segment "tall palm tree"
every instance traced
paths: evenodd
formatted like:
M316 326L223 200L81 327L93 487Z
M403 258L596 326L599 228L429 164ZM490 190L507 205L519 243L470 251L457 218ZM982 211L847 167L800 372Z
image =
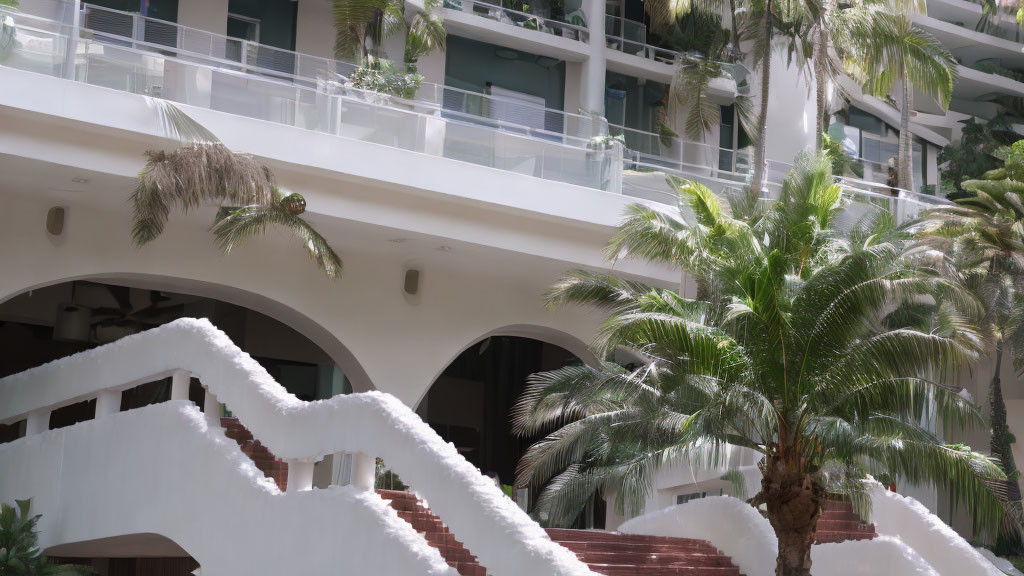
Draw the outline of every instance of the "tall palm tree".
M595 367L574 366L532 376L513 413L514 430L523 435L549 433L527 451L519 465L518 484L543 487L537 506L556 523L573 518L594 491L617 494L616 507L637 509L651 491L657 469L677 463L713 467L722 464L726 446L741 446L761 454L762 486L750 504L763 506L778 538L777 576L809 576L817 522L827 493L845 494L861 504L866 500L863 480L868 472L887 472L913 482L936 482L970 501L984 525L996 524L1002 509L987 483L1005 478L995 461L966 447L946 445L922 424L933 413L951 427L985 426L977 407L943 384L941 378L978 355L979 338L971 322L980 312L971 295L956 283L917 268L907 236L892 229L883 213L845 233L838 225L848 200L834 183L828 158L806 153L798 157L777 201L762 200L751 189L725 203L698 183L674 180L681 199L677 210L634 205L608 248L608 255L670 264L687 270L697 281L699 299L594 272L573 271L550 290L550 305L584 304L608 312L594 352L605 359L615 349L629 349L639 365L628 369L607 361Z
M154 240L162 233L172 208L177 207L184 213L212 203L221 205L212 230L218 245L226 252L249 238L262 234L268 225L273 224L288 229L301 240L310 258L332 279L339 277L342 271L342 261L329 244L310 224L300 217L306 206L304 198L296 193L285 195L280 192L271 171L253 156L231 151L210 132L168 101L150 99L168 134L184 143L173 151L153 150L145 152L147 162L139 174L131 199L133 210L132 241L137 246L142 246Z
M1005 167L986 173L982 179L963 182L963 186L968 196L957 200L956 206L942 207L930 212L917 228L923 246L938 249L949 256L948 273L975 294L985 307L984 327L989 330L994 341L995 365L989 388L991 431L990 452L998 459L1007 478L1006 487L1007 506L1011 511L1001 527L997 544L1000 553L1019 552L1022 546L1019 528L1024 519L1018 475L1011 448L1012 436L1008 426L1001 379L1004 351L1012 351L1017 375L1024 375L1024 202L1024 142L999 152L1006 161Z
M402 0L333 0L333 14L336 33L335 52L337 58L355 58L362 64L381 57L380 50L385 40L400 32L407 32L405 55L405 63L414 68L420 57L436 49L444 51L446 44L446 34L442 20L434 11L440 4L440 0L425 0L423 11L414 15L411 24L407 25L404 12L405 4Z
M847 41L844 45L846 51L845 68L867 93L884 98L898 82L901 89L900 110L901 114L897 168L899 189L913 190L912 150L912 136L910 130L910 116L913 103L913 88L937 99L944 108L949 106L958 72L956 60L933 35L913 25L908 11L892 10L884 5L866 7L856 20L852 22ZM856 42L857 36L874 38L871 42Z

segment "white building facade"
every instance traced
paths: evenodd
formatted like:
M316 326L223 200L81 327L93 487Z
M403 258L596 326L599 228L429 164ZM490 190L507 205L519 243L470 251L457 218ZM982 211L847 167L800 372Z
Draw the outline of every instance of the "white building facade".
M327 0L119 0L94 4L63 0L21 0L19 9L0 9L0 378L0 501L33 497L48 553L69 558L192 558L207 575L344 569L391 574L448 573L449 565L370 493L377 457L415 490L494 574L586 574L586 566L540 536L524 512L495 496L476 470L513 484L516 460L530 441L510 435L507 414L528 373L595 359L588 348L603 318L587 309L546 309L543 294L568 268L589 268L687 292L682 271L634 262L609 262L603 250L628 204L672 202L665 175L698 179L719 189L744 181L751 158L733 104L756 84L756 73L733 63L708 89L721 118L700 141L681 136L686 103L664 116L678 134L658 130L679 52L649 44L633 3L575 0L527 12L473 0L446 0L439 10L448 33L448 47L419 59L423 83L411 98L388 96L345 85L355 66L335 59L332 6ZM211 241L212 206L172 216L162 236L140 249L132 245L130 196L147 150L172 150L180 144L162 121L154 100L170 101L235 151L251 154L272 170L281 187L306 197L306 217L342 255L343 278L328 280L287 233L275 229L225 255ZM842 183L860 199L908 217L937 202L937 151L960 137L960 120L993 117L999 97L1024 97L1024 83L975 66L995 57L1005 66L1021 64L1023 43L1005 23L977 33L980 6L961 0L932 0L915 22L941 39L963 63L950 112L922 95L914 98L915 188L892 197L885 164L896 148L899 109L850 86L831 103L838 128L866 170ZM769 106L769 189L779 183L795 153L815 142L813 85L778 54ZM679 469L660 476L647 511L727 491L721 471ZM287 469L221 440L234 417ZM595 501L578 526L613 529L625 519ZM963 528L935 489L909 490L945 520ZM115 342L123 346L33 372L24 370ZM371 401L372 418L344 396L368 390L390 394ZM1011 420L1024 425L1024 396L1007 388ZM253 552L261 548L314 559L298 565ZM737 449L728 467L752 470L753 455ZM400 61L405 43L390 38L382 50ZM205 419L186 408L188 399L203 405ZM420 0L407 1L406 18L424 7ZM984 384L970 384L974 398L984 398ZM160 327L158 336L124 337ZM513 495L528 509L530 492ZM313 552L337 544L337 555ZM273 517L278 528L255 529ZM232 518L219 526L202 519Z

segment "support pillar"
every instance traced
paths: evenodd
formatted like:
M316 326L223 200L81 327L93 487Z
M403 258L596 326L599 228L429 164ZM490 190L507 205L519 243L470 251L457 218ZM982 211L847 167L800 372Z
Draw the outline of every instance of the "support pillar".
M25 435L29 436L46 432L49 428L49 422L51 410L47 409L41 409L30 413L29 414L26 421L26 430Z
M361 452L357 452L353 454L353 459L351 479L351 484L358 489L368 491L375 489L376 471L376 459Z
M170 400L189 400L189 390L191 378L191 374L187 371L183 370L175 370L172 377Z
M221 428L221 416L222 412L221 405L218 401L215 395L208 391L207 391L205 396L204 407L204 411L209 428Z
M121 400L121 391L105 390L99 393L95 409L95 418L98 419L110 416L120 412Z
M606 65L605 0L583 0L583 9L586 17L589 34L589 56L583 66L580 99L582 108L586 111L604 117L604 109Z
M314 461L311 459L292 459L287 461L288 467L287 492L307 491L312 489L313 483Z

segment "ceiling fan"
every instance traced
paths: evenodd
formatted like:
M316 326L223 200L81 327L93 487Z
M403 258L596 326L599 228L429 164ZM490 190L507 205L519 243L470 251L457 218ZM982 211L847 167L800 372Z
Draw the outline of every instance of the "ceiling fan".
M81 281L73 281L72 286L71 304L61 304L58 314L58 324L55 328L55 339L78 341L108 342L163 324L180 317L184 313L185 303L166 304L173 298L159 291L149 291L149 304L138 308L133 305L131 299L131 289L127 287ZM89 306L78 303L76 296L80 283L106 289L116 306Z

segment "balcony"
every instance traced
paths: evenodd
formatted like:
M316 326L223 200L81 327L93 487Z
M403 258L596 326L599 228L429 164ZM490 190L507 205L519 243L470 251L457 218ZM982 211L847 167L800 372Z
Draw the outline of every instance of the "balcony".
M545 109L533 110L521 124L502 120L516 103L436 85L425 85L413 100L353 88L343 74L346 64L292 53L287 58L262 56L273 53L263 47L163 22L154 24L141 17L86 6L82 29L8 9L0 10L0 17L13 22L14 40L9 51L0 61L3 66L270 122L585 187L618 192L619 153L616 147L594 147L591 139L607 131L604 119ZM275 69L260 64L279 63Z
M514 49L540 56L570 61L583 61L589 56L589 31L580 18L576 23L570 23L538 14L521 11L477 0L443 0L445 28L456 33L462 37Z
M652 45L647 43L647 29L644 23L606 14L606 43L608 50L608 69L615 72L669 84L675 75L677 63L688 57L702 57L696 54L687 54ZM710 88L712 95L731 102L739 90L745 86L749 71L740 63L721 63L726 74L711 81Z
M610 124L609 133L622 137L626 144L622 185L623 194L662 203L674 204L676 200L675 192L666 181L666 176L695 180L716 191L741 188L746 185L751 173L752 151L748 149L736 150L717 147L676 137L667 137L657 134ZM837 176L837 181L849 195L850 200L864 205L864 213L879 209L889 211L900 223L917 216L922 210L950 203L942 198L889 187L887 183L888 173L886 163L856 157L853 162L862 168L861 176ZM769 160L767 175L769 197L778 195L782 184L792 167L791 163ZM868 147L876 157L879 145ZM920 152L919 145L915 150L919 158Z

